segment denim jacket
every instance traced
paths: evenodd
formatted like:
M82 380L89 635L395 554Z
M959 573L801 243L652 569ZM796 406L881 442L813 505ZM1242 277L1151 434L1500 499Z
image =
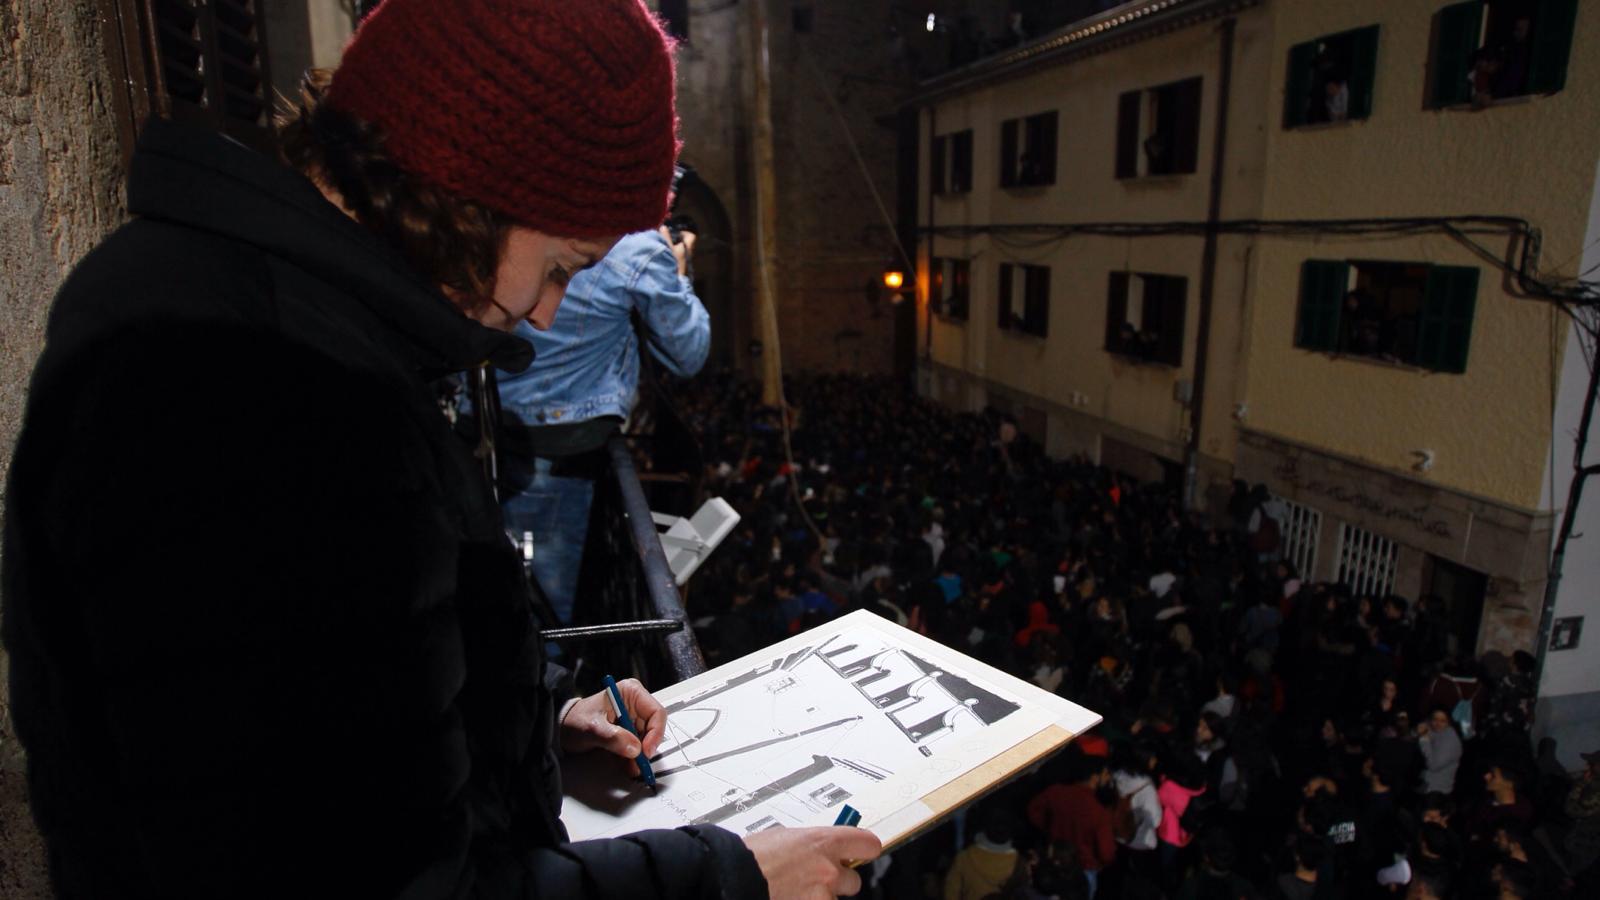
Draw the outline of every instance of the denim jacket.
M564 424L606 416L627 417L634 402L639 374L638 339L630 320L631 311L638 310L652 355L672 373L686 378L698 372L707 359L710 341L710 318L687 278L679 274L672 248L657 231L625 235L598 264L573 276L549 331L539 332L526 322L518 323L515 333L535 346L534 364L520 374L498 372L499 395L504 414L529 426Z

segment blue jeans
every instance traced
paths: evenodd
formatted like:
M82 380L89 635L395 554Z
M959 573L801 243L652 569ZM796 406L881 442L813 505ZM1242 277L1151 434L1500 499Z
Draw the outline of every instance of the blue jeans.
M582 467L566 465L564 460L536 457L529 459L510 458L505 461L507 480L526 485L519 491L501 498L507 530L520 546L530 533L533 549L532 569L534 577L563 626L571 624L594 490L593 477L579 477L568 472Z

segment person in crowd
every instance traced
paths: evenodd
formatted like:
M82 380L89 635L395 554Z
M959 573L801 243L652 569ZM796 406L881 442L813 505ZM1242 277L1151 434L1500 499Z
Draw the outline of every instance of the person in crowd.
M1279 874L1275 883L1279 900L1316 900L1327 895L1326 891L1319 890L1318 874L1326 852L1322 841L1310 835L1298 834L1292 840L1290 846L1290 870Z
M1482 799L1470 810L1462 825L1472 850L1478 850L1492 845L1496 829L1507 822L1525 828L1533 818L1532 801L1522 793L1523 775L1508 762L1500 761L1490 764L1483 776L1484 792Z
M598 263L622 236L662 221L677 144L672 50L657 21L639 0L482 2L387 0L365 19L331 76L313 74L282 128L282 159L263 155L217 133L159 119L146 124L130 167L129 223L115 232L68 277L58 296L7 482L2 613L14 722L28 756L30 793L60 897L529 896L614 897L645 893L696 897L854 893L861 879L844 861L875 858L880 843L861 828L775 829L744 837L704 825L573 844L559 818L562 755L610 755L620 777L664 738L666 711L636 679L621 687L643 739L618 726L607 693L576 697L564 670L545 664L528 586L479 463L442 416L431 380L486 363L520 370L532 356L515 323L549 327L573 274ZM183 404L154 402L182 383Z
M1012 878L1018 866L1018 852L1013 843L1016 826L1013 814L1003 808L991 807L986 813L972 844L958 854L945 877L943 892L943 900L981 900L1001 890Z
M1457 773L1462 756L1462 743L1450 719L1448 711L1441 707L1434 710L1427 721L1417 725L1417 745L1425 761L1422 777L1422 789L1424 793L1436 793L1448 796L1454 789Z
M1028 820L1052 842L1064 843L1075 850L1078 863L1088 881L1090 900L1095 896L1099 873L1115 860L1117 852L1112 808L1107 802L1107 794L1115 803L1115 789L1111 772L1104 759L1080 754L1070 761L1072 782L1050 786L1030 801L1027 810Z
M1586 766L1565 798L1564 811L1571 824L1563 842L1568 870L1574 873L1594 872L1596 860L1600 858L1600 750L1581 754Z

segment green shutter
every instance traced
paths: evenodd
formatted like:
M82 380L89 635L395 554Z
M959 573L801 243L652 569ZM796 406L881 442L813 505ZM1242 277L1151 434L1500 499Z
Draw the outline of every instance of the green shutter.
M1417 363L1423 367L1441 372L1463 373L1466 367L1479 277L1479 268L1436 266L1430 268L1419 330Z
M1526 91L1530 93L1551 93L1561 90L1565 84L1577 9L1577 0L1540 0L1536 15Z
M1436 35L1432 65L1432 99L1435 106L1440 107L1469 102L1471 97L1468 75L1471 65L1471 56L1479 47L1483 5L1479 0L1445 6L1436 16Z
M1366 119L1371 115L1373 103L1380 26L1374 25L1354 31L1351 35L1353 47L1351 69L1348 84L1350 93L1348 115L1349 119Z
M1339 318L1348 284L1348 264L1342 261L1306 260L1302 266L1299 311L1296 346L1306 349L1332 352L1338 350Z
M1317 48L1317 41L1294 45L1290 50L1286 86L1283 124L1285 128L1292 128L1305 124L1314 73L1313 69Z
M1141 127L1142 91L1128 91L1119 96L1116 141L1115 176L1118 180L1138 177L1139 142Z

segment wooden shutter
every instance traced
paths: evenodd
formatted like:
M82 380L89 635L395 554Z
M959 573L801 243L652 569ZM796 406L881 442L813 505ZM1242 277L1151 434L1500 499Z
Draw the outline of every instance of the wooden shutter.
M1577 0L1540 0L1536 14L1526 91L1530 93L1551 93L1561 90L1565 84L1577 8Z
M203 124L260 148L270 148L273 138L271 124L271 93L265 33L254 0L145 0L145 18L153 58L152 103L166 117Z
M1119 179L1136 178L1138 173L1139 144L1142 91L1129 91L1119 96L1116 142L1115 177Z
M930 190L935 195L945 194L946 186L945 174L947 167L946 163L947 155L947 137L942 135L933 138L930 153Z
M1338 350L1339 318L1348 284L1348 263L1338 261L1306 260L1302 266L1296 346L1306 349L1331 352Z
M1365 119L1370 116L1373 104L1380 25L1373 25L1355 31L1351 34L1352 44L1352 64L1348 82L1349 96L1348 119Z
M998 327L1003 330L1009 329L1013 326L1010 314L1010 303L1013 273L1011 264L1000 264L999 270L998 303Z
M1435 266L1430 269L1419 329L1417 363L1423 367L1442 372L1463 373L1466 367L1479 277L1479 268Z
M1435 40L1431 71L1432 83L1431 95L1434 106L1441 107L1470 102L1471 96L1468 75L1471 65L1471 56L1479 47L1483 4L1478 0L1471 0L1446 6L1435 15Z
M1109 274L1105 338L1105 348L1108 352L1122 354L1130 350L1122 345L1120 334L1121 328L1127 317L1127 303L1130 273L1124 271L1116 271Z
M970 192L972 184L972 163L973 133L970 128L951 136L951 173L949 190L958 193Z
M1292 128L1305 124L1314 74L1313 68L1317 50L1317 41L1312 41L1295 45L1290 49L1285 91L1283 127Z
M1202 78L1192 78L1174 85L1171 94L1175 104L1174 173L1193 173L1197 171L1201 112Z
M1027 266L1026 270L1025 297L1025 329L1028 333L1041 337L1047 336L1048 330L1050 290L1050 268L1045 266Z
M1005 187L1015 186L1017 182L1018 132L1020 120L1011 119L1003 122L1001 128L1000 175L1000 186Z
M1159 285L1157 290L1160 340L1156 350L1159 361L1175 367L1182 366L1186 305L1186 278L1181 277L1163 276L1146 280L1146 303L1148 308L1152 286Z

